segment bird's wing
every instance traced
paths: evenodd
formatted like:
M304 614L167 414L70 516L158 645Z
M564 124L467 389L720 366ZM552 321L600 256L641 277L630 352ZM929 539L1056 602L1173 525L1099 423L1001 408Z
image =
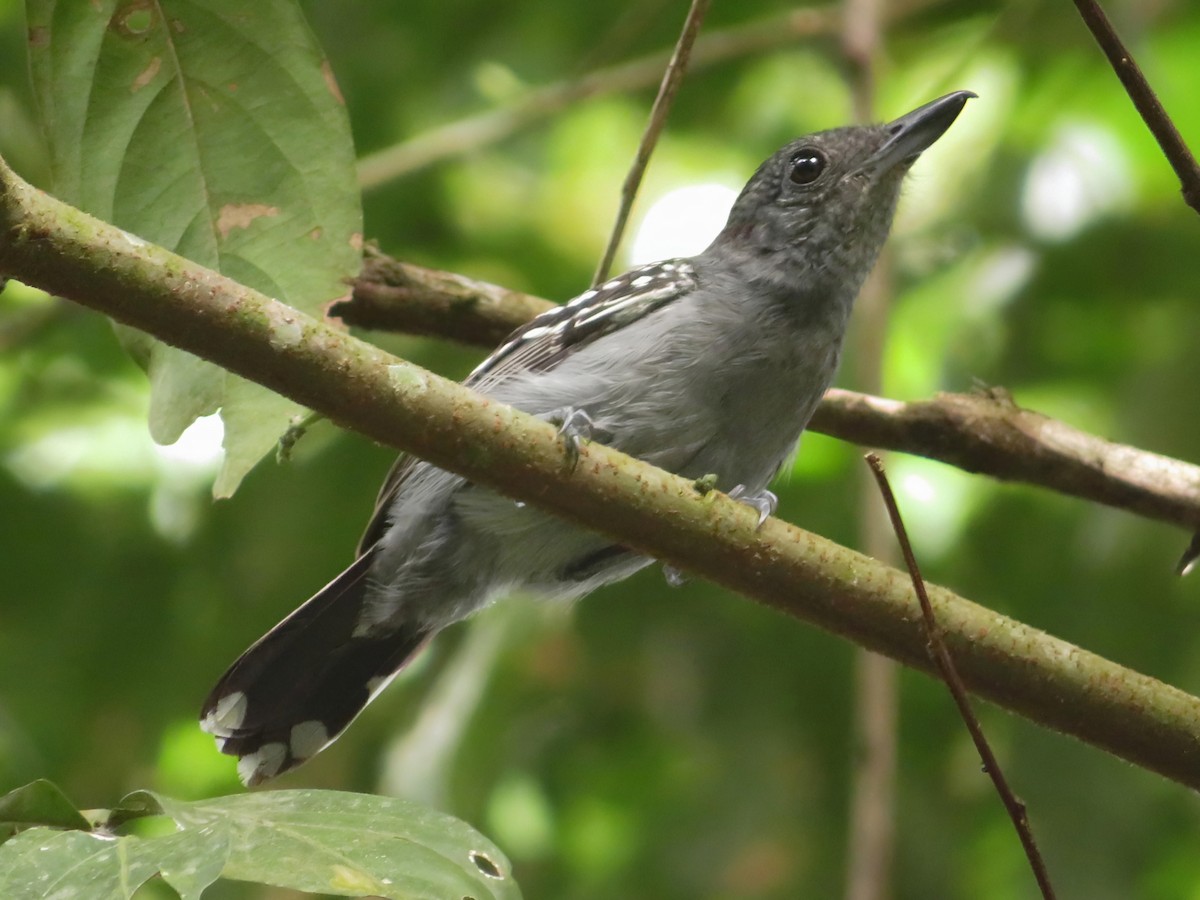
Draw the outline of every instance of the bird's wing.
M463 384L484 393L515 374L531 371L549 371L570 355L601 337L617 331L693 290L697 283L695 271L688 260L673 259L637 268L581 294L567 303L546 311L519 328L469 375ZM379 493L373 513L356 551L361 555L377 542L387 528L388 509L401 487L417 468L421 460L406 453L392 467Z
M657 263L635 269L581 294L565 304L546 311L519 328L472 372L463 384L486 393L490 387L519 372L550 370L566 357L599 338L614 332L694 289L696 282L695 270L688 261L675 259Z

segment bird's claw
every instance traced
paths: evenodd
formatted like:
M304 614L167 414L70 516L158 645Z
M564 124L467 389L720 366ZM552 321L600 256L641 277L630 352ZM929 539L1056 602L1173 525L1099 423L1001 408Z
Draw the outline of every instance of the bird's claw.
M568 459L569 467L572 471L578 464L581 450L584 442L598 439L603 440L608 433L597 426L585 410L573 407L564 407L551 413L548 418L551 423L558 425L558 434L563 440Z
M765 489L755 493L750 493L745 485L739 484L729 491L728 496L732 499L756 510L759 515L757 527L761 527L765 520L775 512L778 504L778 497L772 492Z
M663 563L663 572L665 579L670 587L677 588L687 585L688 577L683 571L668 563Z

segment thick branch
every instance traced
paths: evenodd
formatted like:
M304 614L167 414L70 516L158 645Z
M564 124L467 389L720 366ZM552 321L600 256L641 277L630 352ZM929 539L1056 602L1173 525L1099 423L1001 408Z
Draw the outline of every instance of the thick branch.
M554 426L491 401L177 256L85 215L31 188L0 163L0 272L96 309L276 390L375 440L411 451L465 477L589 527L784 612L923 670L931 669L918 610L905 574L774 518L758 527L756 512L714 491L702 498L693 484L597 444L584 446L577 468L568 466ZM943 588L930 587L930 597L964 681L974 692L1049 727L1063 731L1193 788L1200 788L1200 700L956 596Z
M1119 508L1192 530L1200 524L1200 466L1106 440L1031 410L1019 408L1005 392L996 389L976 394L940 394L933 400L908 403L831 389L813 421L814 429L866 446L900 450L949 463L966 471L987 474L997 478L1039 485L1065 494Z
M1195 531L1200 528L1200 466L1106 440L1017 405L999 390L976 394L940 394L933 400L907 403L836 389L827 394L809 428L863 446L917 454L994 478L1029 483ZM337 304L332 311L352 325L456 338L492 348L512 330L552 304L544 300L454 275L407 265L377 253L369 256L350 301Z

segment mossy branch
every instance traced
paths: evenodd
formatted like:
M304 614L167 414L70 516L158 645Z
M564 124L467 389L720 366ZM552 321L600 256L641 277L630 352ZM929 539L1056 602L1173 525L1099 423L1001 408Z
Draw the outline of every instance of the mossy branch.
M551 425L487 399L235 282L84 214L28 186L0 161L0 272L80 303L267 386L374 440L407 450L472 480L596 530L796 618L819 626L923 671L932 670L920 616L907 575L775 518L756 528L757 513L715 491L703 495L689 482L599 445L587 445L573 470ZM1064 732L1193 788L1200 788L1200 700L932 585L929 596L963 680L973 692L1048 727Z
M839 389L829 390L810 424L810 429L867 447L911 453L1002 480L1022 482L1175 525L1193 533L1200 529L1200 466L1102 438L1020 406L1004 390L992 389L970 394L941 394L930 400L905 402ZM403 263L370 248L350 299L335 305L330 311L351 325L442 337L493 348L510 332L553 304L543 299L458 275Z

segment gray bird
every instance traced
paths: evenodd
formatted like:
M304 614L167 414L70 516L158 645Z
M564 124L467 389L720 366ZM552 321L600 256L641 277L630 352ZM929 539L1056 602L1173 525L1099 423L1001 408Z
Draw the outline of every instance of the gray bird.
M725 228L701 255L637 268L535 318L515 333L464 382L489 397L559 424L569 448L591 438L687 478L715 474L720 485L767 516L775 507L768 485L789 457L836 370L852 305L888 234L904 175L914 160L949 128L972 93L959 90L886 124L844 127L791 141L761 165L736 200ZM569 600L626 577L654 562L649 558L407 455L391 471L351 566L247 650L220 679L202 709L202 728L216 736L221 752L239 757L238 772L245 784L256 784L303 763L329 744L434 634L511 591Z

